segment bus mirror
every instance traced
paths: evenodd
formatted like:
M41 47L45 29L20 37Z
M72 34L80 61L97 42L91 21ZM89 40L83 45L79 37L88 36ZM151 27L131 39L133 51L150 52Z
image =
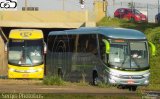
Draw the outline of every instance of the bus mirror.
M150 47L151 47L151 54L153 57L156 53L156 48L154 44L150 42L148 42Z
M8 41L5 45L5 49L4 49L6 53L8 49Z
M44 54L48 53L47 52L47 46L45 42L44 43Z
M105 47L105 49L107 54L111 53L110 52L110 45L108 41L104 39L102 40L105 44L106 49Z

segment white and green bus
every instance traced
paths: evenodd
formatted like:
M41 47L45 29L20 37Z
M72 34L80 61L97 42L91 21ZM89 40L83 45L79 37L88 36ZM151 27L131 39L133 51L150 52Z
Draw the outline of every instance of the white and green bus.
M155 55L155 47L152 43L147 41L146 36L141 32L136 30L120 28L94 27L96 28L82 28L70 30L60 31L54 31L49 33L48 38L47 45L48 43L47 64L46 71L48 74L59 75L64 78L62 79L73 81L88 80L96 85L100 81L111 84L123 86L128 86L130 90L136 90L137 86L143 86L149 84L150 68L149 59L150 51L148 46L150 46L152 56Z

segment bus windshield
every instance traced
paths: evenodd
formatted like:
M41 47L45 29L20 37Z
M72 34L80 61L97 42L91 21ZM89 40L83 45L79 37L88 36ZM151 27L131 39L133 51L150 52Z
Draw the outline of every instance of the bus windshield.
M42 39L36 40L20 40L10 39L9 42L9 51L8 58L9 56L8 60L9 64L21 66L32 66L39 65L43 63L43 53L42 55L43 51L42 53L43 49L42 51L43 47L42 49L43 45L43 41Z
M137 14L141 14L141 12L135 9L134 8L134 13Z
M137 69L135 70L140 69L147 68L149 67L148 58L148 54L146 42L130 42L126 43L111 43L111 47L109 57L109 63L112 67L116 68L125 69Z

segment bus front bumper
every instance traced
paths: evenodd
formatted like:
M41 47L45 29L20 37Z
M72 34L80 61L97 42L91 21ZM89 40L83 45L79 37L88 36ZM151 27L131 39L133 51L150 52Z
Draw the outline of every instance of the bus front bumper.
M36 78L40 79L43 78L44 74L44 66L43 65L31 67L29 67L25 66L27 67L22 66L24 67L20 66L22 67L18 66L9 65L8 72L8 78Z
M35 73L19 73L13 72L15 73L11 72L9 73L8 74L8 78L39 78L39 79L43 78L43 74L41 73L37 73L39 72Z
M130 85L143 86L147 86L149 83L149 77L144 77L140 79L132 79L130 76L130 79L126 79L114 76L110 75L109 76L108 82L109 84L122 85Z

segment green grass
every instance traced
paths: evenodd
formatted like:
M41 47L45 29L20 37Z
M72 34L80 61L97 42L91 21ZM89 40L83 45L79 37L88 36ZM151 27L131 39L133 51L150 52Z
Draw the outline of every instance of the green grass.
M43 80L43 84L48 85L59 85L57 86L65 85L65 81L60 78L61 77L55 76L46 76Z
M137 23L131 22L127 20L115 18L106 17L104 18L96 24L98 25L96 26L101 26L116 27L127 28L140 30L140 31L144 32L148 29L152 29L156 27L160 27L159 26L158 24L150 23Z
M110 94L104 95L106 94L46 94L45 96L44 94L45 99L51 99L51 97L55 97L52 99L142 99L138 96L137 96L133 98L129 96L125 96L121 95L122 96Z
M156 51L156 56L150 56L150 65L151 69L150 70L151 74L150 79L150 85L146 87L140 87L139 90L160 90L160 24L148 23L133 23L129 21L115 18L112 18L106 17L101 20L101 21L97 23L97 26L101 26L118 27L125 28L134 29L144 32L148 40L153 42L156 46L157 52Z
M129 28L133 28L133 29L137 27L137 24L135 23L131 23L130 21L122 19L121 20L117 18L112 18L107 17L103 18L99 23L98 21L97 26L102 26L115 27Z

